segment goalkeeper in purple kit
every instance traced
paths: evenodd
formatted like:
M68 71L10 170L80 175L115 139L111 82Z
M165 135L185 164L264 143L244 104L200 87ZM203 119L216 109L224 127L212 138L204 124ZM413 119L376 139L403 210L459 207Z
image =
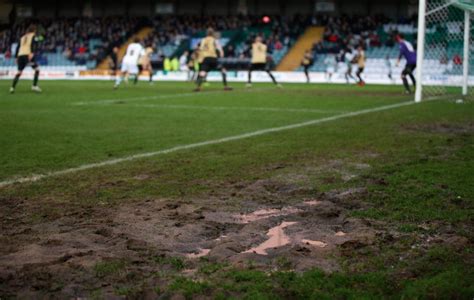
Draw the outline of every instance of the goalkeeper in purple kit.
M416 81L413 72L416 68L417 62L417 55L416 51L411 43L405 40L403 35L396 35L396 40L400 47L400 52L396 66L398 66L402 57L405 58L406 62L405 68L403 69L401 77L405 88L405 92L408 94L412 93L406 76L410 77L414 88L416 87Z

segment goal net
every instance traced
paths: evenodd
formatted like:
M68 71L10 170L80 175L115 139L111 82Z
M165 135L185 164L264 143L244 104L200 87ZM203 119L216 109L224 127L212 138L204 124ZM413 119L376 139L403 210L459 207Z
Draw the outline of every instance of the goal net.
M420 0L418 27L417 60L418 67L416 75L417 81L416 101L432 98L441 97L460 99L473 98L474 70L474 53L473 36L474 0Z

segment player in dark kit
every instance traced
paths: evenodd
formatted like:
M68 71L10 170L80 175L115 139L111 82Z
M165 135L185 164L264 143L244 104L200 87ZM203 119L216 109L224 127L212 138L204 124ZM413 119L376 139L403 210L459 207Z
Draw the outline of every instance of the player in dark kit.
M116 46L114 46L110 55L110 68L112 72L112 75L115 76L117 75L119 69L119 65L118 58L119 48Z
M408 83L407 76L409 76L411 80L414 88L416 85L416 81L413 72L416 68L417 60L417 55L416 51L411 43L405 40L402 35L397 35L396 40L399 44L400 48L400 52L399 57L396 64L398 66L402 57L404 57L406 61L405 69L404 67L401 77L405 88L405 93L410 94L411 92L410 87Z
M218 63L218 57L224 57L224 52L219 42L215 37L215 31L210 27L207 31L207 36L204 38L202 40L199 47L199 54L202 59L201 63L198 77L196 81L197 86L195 90L197 92L201 91L201 85L205 80L209 71L218 70L222 73L222 78L225 90L231 90L233 89L227 86L227 78L226 69Z
M18 67L18 71L13 81L12 85L10 89L10 93L14 93L17 84L21 76L23 71L27 66L31 66L34 71L34 78L32 87L32 91L41 92L41 90L38 86L38 80L40 71L39 66L36 61L35 52L37 47L36 26L30 25L27 30L26 34L21 37L17 50L15 57L16 57Z
M312 66L313 62L313 56L310 50L306 50L302 61L302 65L304 69L304 71L307 81L307 83L310 83L309 68Z
M282 87L277 82L275 78L271 72L269 67L267 63L267 46L262 42L262 38L258 36L255 41L252 45L252 56L251 63L248 75L248 80L247 87L251 87L252 71L265 71L270 77L273 83L279 87Z

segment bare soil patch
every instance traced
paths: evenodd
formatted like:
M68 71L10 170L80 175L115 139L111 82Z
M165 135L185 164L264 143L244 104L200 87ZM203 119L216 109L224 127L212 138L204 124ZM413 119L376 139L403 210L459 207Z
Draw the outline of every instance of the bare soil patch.
M91 206L77 207L51 200L40 203L3 198L0 202L3 220L1 224L0 242L0 295L31 297L48 296L67 297L84 297L99 289L103 295L117 295L113 287L117 283L140 283L144 292L153 294L153 288L165 284L166 279L158 279L153 274L173 272L192 277L197 276L195 270L202 260L244 267L250 260L256 268L264 270L278 269L284 259L285 267L297 271L304 271L315 267L330 272L341 270L338 257L350 255L355 250L376 244L380 239L382 226L350 217L348 212L363 206L361 199L367 191L364 187L337 190L321 193L313 186L311 178L319 172L330 172L343 181L350 180L344 176L357 177L360 172L370 168L368 164L331 161L323 165L306 167L296 171L281 172L269 179L230 184L211 197L188 199L145 199L110 207ZM32 211L39 211L40 218L34 222L30 221ZM62 206L63 212L58 214L58 206Z
M463 124L436 122L438 123L422 124L414 124L401 126L406 130L429 133L452 134L474 134L474 122L471 122Z
M339 97L343 98L348 97L367 97L367 91L363 90L355 90L351 89L349 90L335 90L337 91L331 90L284 90L278 91L278 95L282 93L296 95L307 95L313 97L323 97L327 96L334 97ZM374 95L374 98L401 98L405 97L398 91L370 91L370 95Z

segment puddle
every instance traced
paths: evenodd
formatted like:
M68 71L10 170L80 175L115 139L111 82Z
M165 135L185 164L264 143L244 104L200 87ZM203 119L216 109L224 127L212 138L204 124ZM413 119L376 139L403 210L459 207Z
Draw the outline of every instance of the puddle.
M227 238L227 235L223 235L215 239L215 241L221 241L226 238Z
M139 175L138 175L134 177L132 177L136 180L141 180L141 181L150 179L152 177L146 174L141 174Z
M197 249L200 251L197 253L192 253L186 254L186 257L192 259L203 257L209 254L211 250L212 249Z
M307 200L309 201L304 201L303 204L310 206L315 206L321 204L321 201L317 200Z
M184 269L182 272L184 275L191 276L195 274L196 274L197 270L198 269Z
M268 255L267 249L277 248L284 246L290 243L290 238L285 234L283 229L289 226L296 224L298 222L282 222L281 224L270 229L266 235L270 238L264 242L256 247L250 249L242 253L254 253L262 255Z
M364 170L369 169L372 167L368 164L362 163L354 163L353 165L356 169L360 170Z
M357 175L351 174L342 174L342 177L341 177L343 181L347 181L346 182L358 177Z
M303 238L302 243L313 246L323 248L327 246L327 243L325 243L321 241L316 241L305 239L304 240Z
M251 213L247 214L234 215L233 217L240 223L246 224L254 222L260 220L272 217L283 216L289 215L290 214L294 214L302 211L302 210L292 207L285 207L281 209L263 209L257 210Z

